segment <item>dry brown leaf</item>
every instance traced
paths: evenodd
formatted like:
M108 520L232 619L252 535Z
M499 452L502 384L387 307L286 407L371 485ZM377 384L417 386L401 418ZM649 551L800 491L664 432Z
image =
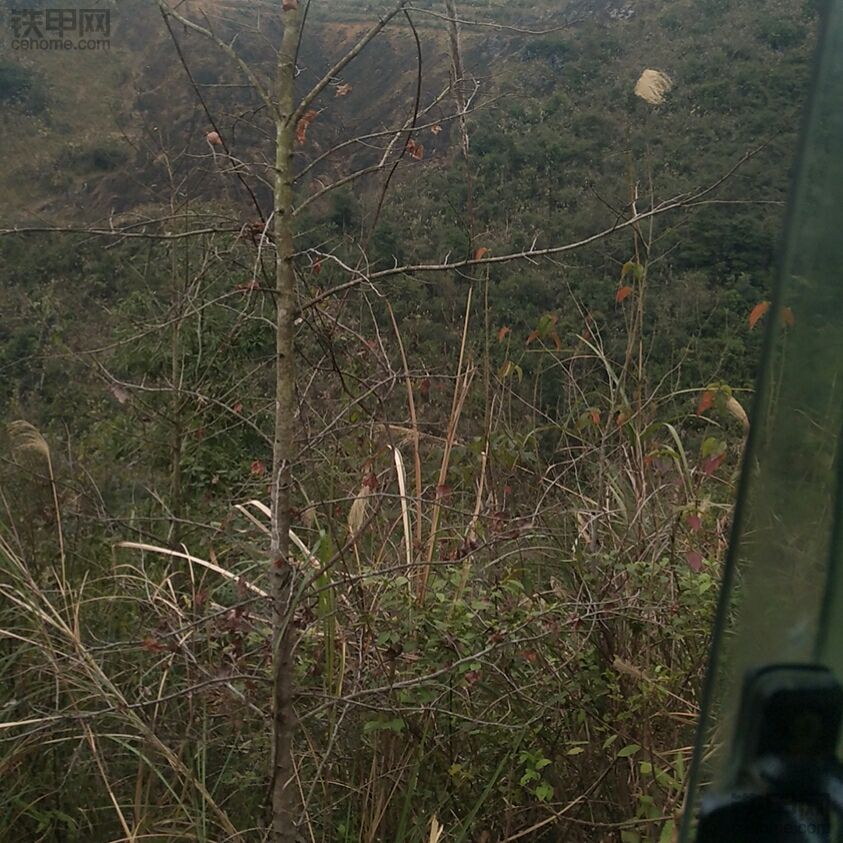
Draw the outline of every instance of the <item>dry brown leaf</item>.
M422 160L424 156L424 146L411 139L407 141L406 150L415 160Z
M130 399L130 395L124 388L117 384L111 384L109 388L110 392L120 405L124 404Z

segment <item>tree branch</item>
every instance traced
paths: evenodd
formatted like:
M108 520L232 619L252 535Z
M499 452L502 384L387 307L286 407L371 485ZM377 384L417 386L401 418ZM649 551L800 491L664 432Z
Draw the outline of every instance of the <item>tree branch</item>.
M232 60L237 64L266 106L273 114L278 115L278 110L269 93L260 82L247 62L242 59L229 43L225 42L210 30L197 24L170 8L164 0L158 0L160 9L165 18L172 17L187 28L199 33L210 40Z
M409 0L400 0L395 8L379 20L342 58L338 60L316 84L301 100L289 119L292 124L296 125L310 105L340 72L363 51L366 46L383 30L392 19L404 9Z

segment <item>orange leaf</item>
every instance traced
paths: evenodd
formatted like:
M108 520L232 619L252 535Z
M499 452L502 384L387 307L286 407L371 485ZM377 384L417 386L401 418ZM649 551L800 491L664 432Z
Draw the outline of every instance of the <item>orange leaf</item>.
M317 111L310 109L298 121L296 129L296 138L298 143L302 144L305 142L309 126L318 115Z
M593 407L589 412L592 423L596 426L600 424L600 418L601 418L599 409Z
M216 146L222 145L222 141L220 136L218 132L214 131L209 131L206 136L206 139L209 144Z
M752 330L760 319L766 314L770 306L770 301L762 301L755 305L748 318L749 328Z
M511 327L504 326L499 329L497 336L498 342L502 342L511 332Z
M528 336L526 342L527 345L531 344L535 340L539 337L539 332L534 330Z
M701 395L697 408L697 414L701 415L713 406L715 397L715 392L712 390L705 390Z
M283 0L282 5L282 10L286 12L287 11L293 11L298 9L298 0Z
M793 312L790 307L784 307L782 310L781 317L784 324L789 327L793 327L795 323L795 317Z
M348 95L352 90L352 85L348 83L345 83L338 85L335 91L335 95L338 97L344 97Z
M438 124L437 124L431 127L431 133L435 135L437 135L442 132L442 126Z
M633 291L632 287L627 285L619 288L616 294L616 303L622 303L627 297L631 295Z
M252 475L257 476L263 476L266 472L266 466L261 460L255 459L251 464L250 468Z
M489 251L488 247L479 247L474 253L473 260L478 261L482 260Z

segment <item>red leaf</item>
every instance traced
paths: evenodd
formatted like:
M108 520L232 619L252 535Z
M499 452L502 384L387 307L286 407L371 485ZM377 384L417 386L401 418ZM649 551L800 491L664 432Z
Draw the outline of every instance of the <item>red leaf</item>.
M282 5L282 10L286 12L287 11L293 11L298 9L298 0L283 0Z
M704 413L714 405L715 393L713 390L705 390L700 397L696 411L698 416Z
M532 664L538 660L538 655L536 651L531 649L523 650L519 655L523 658L528 662Z
M482 260L489 251L488 247L479 247L474 253L473 260L478 261Z
M702 553L696 550L691 550L686 553L685 556L687 563L691 570L697 573L702 569L704 559Z
M429 378L423 378L419 385L419 394L424 400L428 400L429 398L431 386L431 382Z
M240 402L238 402L233 405L232 409L234 413L239 415L242 412L243 408L243 404Z
M701 529L702 523L700 515L691 515L686 519L686 523L689 529L693 532L697 532Z
M554 330L551 335L551 339L553 340L556 351L560 351L562 347L561 341L556 331Z
M511 332L511 327L504 326L499 329L497 336L498 342L502 342Z
M217 131L211 131L206 134L206 139L208 143L214 146L222 146L222 141L221 137Z
M322 267L322 259L320 258L313 262L312 268L313 272L317 275L321 273Z
M726 456L727 455L724 453L714 455L703 460L701 467L702 472L707 476L711 476L717 471L724 461Z
M310 109L298 121L296 129L296 139L299 144L303 144L306 139L309 126L318 115L317 111Z
M436 499L444 500L450 497L451 491L450 487L446 485L442 484L443 485L437 485L436 490Z
M760 319L766 314L770 306L770 301L762 301L755 305L755 306L750 313L748 319L749 328L752 330Z
M256 459L251 463L250 470L252 475L258 477L263 476L266 472L266 466L262 460Z
M142 643L143 648L149 652L153 652L153 653L166 651L167 647L163 645L153 636L147 636Z
M621 303L628 297L632 294L633 290L631 286L626 285L619 288L616 294L616 303Z
M793 312L790 307L784 307L781 313L781 317L784 324L789 327L793 327L795 323L795 317Z
M531 344L535 340L539 337L539 332L535 330L528 335L526 342L527 345Z
M599 409L593 407L589 412L592 423L596 426L600 424L601 417Z

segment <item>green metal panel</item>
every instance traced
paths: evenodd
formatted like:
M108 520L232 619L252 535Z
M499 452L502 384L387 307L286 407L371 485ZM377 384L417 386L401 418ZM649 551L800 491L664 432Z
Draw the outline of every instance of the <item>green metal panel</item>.
M812 98L807 110L797 175L792 192L782 259L767 326L766 344L716 624L688 802L695 806L700 786L730 787L735 771L730 750L741 738L735 732L741 684L748 671L766 664L789 662L825 664L843 683L843 473L839 445L843 431L843 0L830 0L820 34ZM680 840L694 839L688 810Z

